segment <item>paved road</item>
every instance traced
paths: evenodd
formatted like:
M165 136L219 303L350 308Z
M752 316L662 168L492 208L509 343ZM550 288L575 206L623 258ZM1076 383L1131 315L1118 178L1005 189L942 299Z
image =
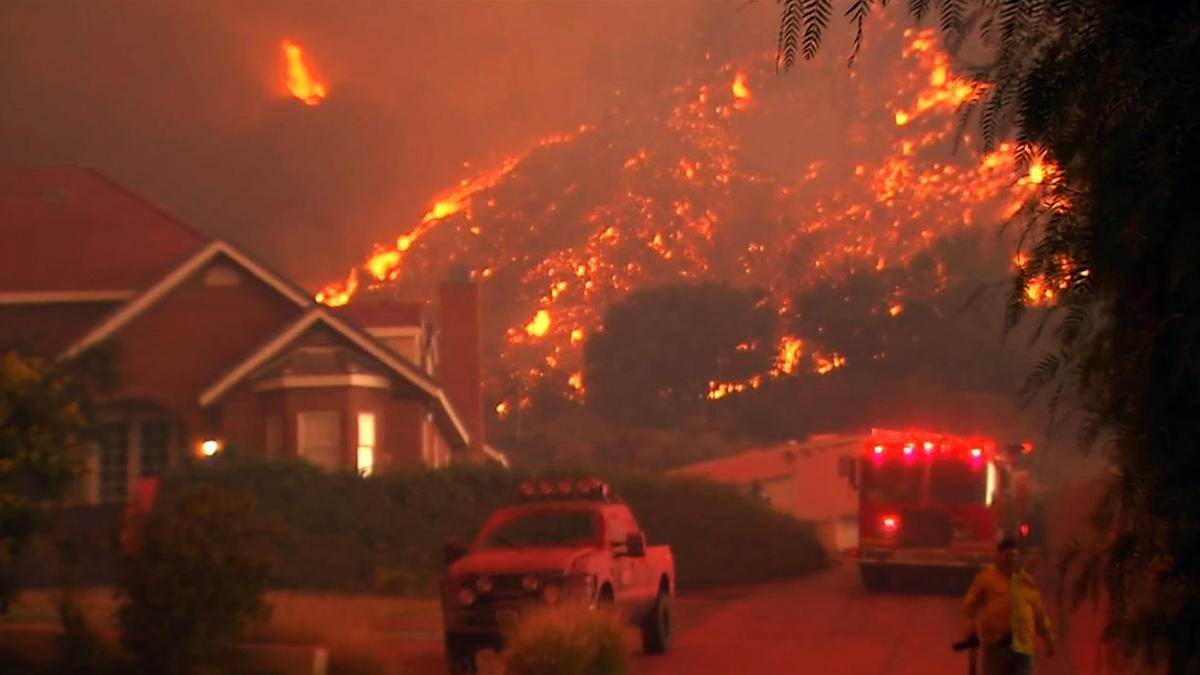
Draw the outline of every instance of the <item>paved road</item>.
M856 675L924 675L966 672L966 657L951 652L947 645L959 636L958 601L956 597L922 594L867 594L859 584L853 568L848 565L814 577L754 587L710 615L705 621L678 634L671 654L661 658L635 657L634 675L657 675L669 673L721 674L726 673L812 673Z
M859 584L854 565L843 565L834 570L808 578L753 587L735 595L699 622L678 632L670 654L660 657L634 656L632 675L779 673L804 673L836 675L929 675L966 673L968 665L965 655L950 651L949 644L961 636L959 596L930 593L868 594ZM1065 658L1039 658L1038 675L1074 675Z
M630 675L719 675L811 673L815 675L933 675L966 673L966 656L951 652L948 645L960 636L959 596L924 593L869 594L860 587L854 565L846 564L827 572L802 579L684 596L677 602L675 639L669 654L658 656L633 655ZM406 672L443 673L439 650L432 644L406 658ZM1048 660L1039 656L1038 675L1075 675L1064 656ZM484 655L484 671L497 672L494 655Z

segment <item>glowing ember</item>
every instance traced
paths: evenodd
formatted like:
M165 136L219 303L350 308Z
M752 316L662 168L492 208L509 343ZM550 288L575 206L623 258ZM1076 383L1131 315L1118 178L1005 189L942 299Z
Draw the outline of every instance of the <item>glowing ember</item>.
M845 357L835 353L827 357L822 355L814 355L815 368L815 372L821 375L825 375L837 369L844 367L846 363Z
M890 315L894 317L900 315L903 311L903 304L898 302L890 305L888 311Z
M581 372L575 372L568 377L568 385L579 394L584 393L583 377Z
M749 100L751 97L751 91L747 82L747 77L745 73L739 71L736 75L731 87L732 94L738 101Z
M495 411L499 419L503 419L506 418L510 411L510 405L505 401L500 401L495 407Z
M533 320L528 323L525 327L525 332L532 337L542 337L546 335L550 329L551 323L550 313L546 310L538 310Z
M803 342L798 338L790 335L782 337L772 373L775 376L790 375L796 372L802 354Z
M282 47L286 65L286 87L293 96L307 105L314 106L320 103L327 95L326 86L312 77L305 62L302 47L288 40L283 40Z

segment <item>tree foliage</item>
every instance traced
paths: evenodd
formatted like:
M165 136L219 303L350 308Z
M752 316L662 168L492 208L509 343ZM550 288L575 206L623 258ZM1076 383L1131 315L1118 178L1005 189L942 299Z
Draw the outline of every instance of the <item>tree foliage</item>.
M1057 312L1048 325L1056 346L1030 374L1025 393L1077 396L1082 443L1102 442L1117 470L1094 518L1104 537L1095 551L1081 551L1073 561L1079 591L1105 589L1111 603L1108 636L1124 646L1129 656L1163 664L1170 673L1200 672L1200 653L1193 640L1200 631L1200 504L1193 487L1200 464L1200 321L1200 231L1196 226L1200 129L1195 111L1200 109L1200 9L1195 1L1135 0L912 0L908 10L918 20L937 10L950 48L977 36L990 50L990 60L972 73L980 80L979 95L964 108L963 116L977 115L985 146L994 145L1012 122L1021 170L1040 152L1055 166L1043 195L1017 215L1030 261L1014 279L1008 313L1010 325L1023 318L1026 285L1036 276L1059 291ZM801 36L818 35L828 26L829 14L811 10L808 0L783 0L778 61L785 68L813 53L795 48ZM887 2L851 2L846 13L859 27L869 10Z
M16 589L12 563L18 551L34 532L43 506L65 495L82 469L81 445L88 429L87 392L83 380L73 371L50 360L14 349L0 351L0 613L4 610Z
M249 495L202 484L169 500L148 516L140 528L134 547L122 558L119 594L122 600L118 612L122 641L136 657L144 672L184 674L215 653L224 641L237 636L249 620L263 616L269 611L262 599L272 565L275 533L258 515Z
M662 286L638 292L609 307L603 319L603 330L592 335L585 348L587 403L612 423L662 427L676 424L701 411L712 382L739 381L768 370L774 358L777 317L762 290L743 290L716 284Z

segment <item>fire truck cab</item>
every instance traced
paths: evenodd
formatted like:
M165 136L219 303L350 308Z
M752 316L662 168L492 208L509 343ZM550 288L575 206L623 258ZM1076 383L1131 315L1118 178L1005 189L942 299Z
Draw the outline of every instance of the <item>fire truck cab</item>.
M1022 457L1033 449L1029 443L998 450L993 440L937 434L872 430L860 454L856 479L859 490L859 535L858 562L864 586L871 591L884 590L920 571L936 572L940 581L965 585L983 565L992 559L995 543L1002 532L1027 537L1028 473L1020 467Z

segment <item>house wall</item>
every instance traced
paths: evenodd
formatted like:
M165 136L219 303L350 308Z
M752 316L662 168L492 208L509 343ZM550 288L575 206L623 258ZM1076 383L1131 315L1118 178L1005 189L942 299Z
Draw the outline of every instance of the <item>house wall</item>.
M421 401L413 399L393 399L387 402L386 411L387 416L383 427L388 459L388 466L393 469L414 468L422 465L425 452L423 428L426 407Z
M22 304L0 305L0 344L16 343L47 355L57 355L117 307L117 303L101 302L82 303Z
M203 268L120 330L114 337L120 374L118 396L152 400L167 408L180 418L193 441L211 432L209 419L197 402L198 393L247 353L256 348L301 311L299 307L253 276L218 258ZM210 285L205 281L216 266L234 272L239 283L228 286L228 275L223 275L224 285Z

